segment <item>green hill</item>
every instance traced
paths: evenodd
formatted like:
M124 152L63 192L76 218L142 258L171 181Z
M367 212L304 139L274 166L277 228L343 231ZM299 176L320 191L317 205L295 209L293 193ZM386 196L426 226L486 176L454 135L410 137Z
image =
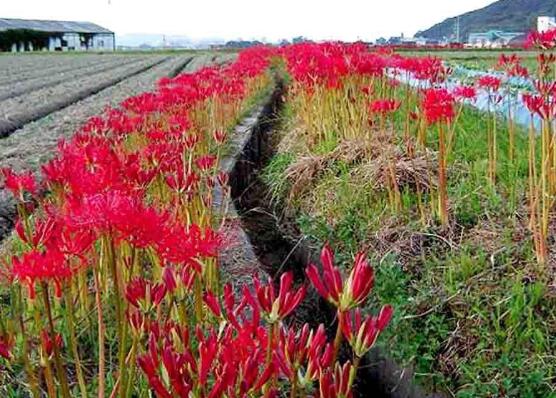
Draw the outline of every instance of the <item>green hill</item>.
M475 32L484 32L492 29L516 32L527 32L536 28L537 17L543 15L552 16L556 16L556 0L499 0L488 6L459 16L460 32L460 41L467 41L470 33ZM419 32L415 35L427 38L441 40L445 38L455 38L456 23L458 16L448 19L426 30Z

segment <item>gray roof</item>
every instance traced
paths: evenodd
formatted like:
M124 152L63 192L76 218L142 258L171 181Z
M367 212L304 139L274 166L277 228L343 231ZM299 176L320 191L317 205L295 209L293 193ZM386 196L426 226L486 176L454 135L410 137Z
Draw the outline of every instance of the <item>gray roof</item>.
M76 33L113 33L113 32L93 23L87 22L62 21L40 20L10 19L0 18L0 31L3 31L11 29L27 29L45 32L52 32L63 33L67 32Z

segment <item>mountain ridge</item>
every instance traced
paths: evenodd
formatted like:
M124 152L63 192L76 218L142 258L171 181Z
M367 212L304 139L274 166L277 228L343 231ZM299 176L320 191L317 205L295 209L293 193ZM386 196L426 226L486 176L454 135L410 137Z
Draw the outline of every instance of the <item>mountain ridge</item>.
M455 35L457 19L459 18L460 32L460 41L464 42L468 40L469 34L475 32L485 32L492 29L499 30L525 33L536 28L536 21L538 16L556 16L556 1L552 0L498 0L483 8L465 13L461 15L449 18L425 30L417 32L415 36L438 40L449 39L454 39Z

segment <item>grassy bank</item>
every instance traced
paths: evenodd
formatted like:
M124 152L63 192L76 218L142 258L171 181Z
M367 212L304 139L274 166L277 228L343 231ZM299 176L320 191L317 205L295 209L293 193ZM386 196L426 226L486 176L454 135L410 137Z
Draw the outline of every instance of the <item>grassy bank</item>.
M295 93L291 93L284 115L282 135L279 151L265 171L266 182L279 212L288 222L294 222L317 248L328 241L347 265L358 248L366 248L377 271L376 281L377 301L392 303L396 309L392 326L381 343L400 363L413 368L418 381L430 389L458 397L556 397L556 291L540 276L547 271L538 268L529 234L526 197L528 174L528 152L527 131L516 131L515 156L510 160L507 124L498 121L497 137L498 149L497 183L494 187L489 183L487 174L488 150L486 131L493 118L466 107L459 118L449 159L448 191L452 221L443 228L421 208L433 201L438 145L435 134L429 131L427 139L429 149L416 156L407 156L407 141L402 138L407 112L399 112L383 130L374 125L353 140L340 139L336 134L315 144L300 120L301 111ZM390 156L395 159L395 172L400 191L402 206L395 211L391 208L387 184ZM409 105L402 104L402 110L415 108L418 100L416 94L410 94ZM395 99L406 95L402 88L389 92ZM340 108L345 104L339 102L330 106Z

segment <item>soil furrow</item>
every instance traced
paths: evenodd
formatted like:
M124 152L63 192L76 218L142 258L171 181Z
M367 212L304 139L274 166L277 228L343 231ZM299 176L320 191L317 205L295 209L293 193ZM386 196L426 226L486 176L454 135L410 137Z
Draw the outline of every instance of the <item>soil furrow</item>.
M84 65L80 61L79 63L69 62L62 65L45 65L41 68L36 67L27 71L21 71L18 73L12 73L9 78L0 79L0 90L8 89L12 86L15 86L23 84L28 84L35 81L43 79L46 77L58 74L71 72L71 71L85 67L99 66L105 64L113 62L119 58L113 57L115 58L101 57L103 58L94 59Z
M97 93L124 80L144 72L165 61L167 58L153 62L149 62L145 65L132 69L121 74L96 83L88 87L82 88L76 91L67 93L57 98L55 96L51 101L30 109L26 109L27 103L25 103L11 115L0 119L0 138L4 138L23 126L28 123L39 119L46 116L51 113L64 108L74 103Z
M176 66L168 76L168 77L172 78L175 77L184 71L188 65L192 62L193 58L192 56L188 58L186 58Z
M51 87L68 81L68 77L65 72L61 73L57 72L52 80L42 78L31 81L25 84L17 84L2 90L0 93L0 101L12 98L45 88ZM79 69L78 72L71 75L71 79L80 78L86 76L93 76L113 69L132 64L142 62L138 59L129 59L123 61L119 60L116 62L102 63L100 69L98 64L94 64L94 66ZM74 72L74 69L69 70Z
M12 84L16 82L48 76L52 73L62 70L67 71L71 69L84 67L111 59L127 57L127 55L93 55L82 55L78 56L52 55L48 57L35 56L12 56L14 64L12 67L7 66L5 60L0 59L0 69L2 72L0 79L0 84L5 85ZM7 58L11 56L5 56L2 58ZM37 69L37 65L42 66Z

